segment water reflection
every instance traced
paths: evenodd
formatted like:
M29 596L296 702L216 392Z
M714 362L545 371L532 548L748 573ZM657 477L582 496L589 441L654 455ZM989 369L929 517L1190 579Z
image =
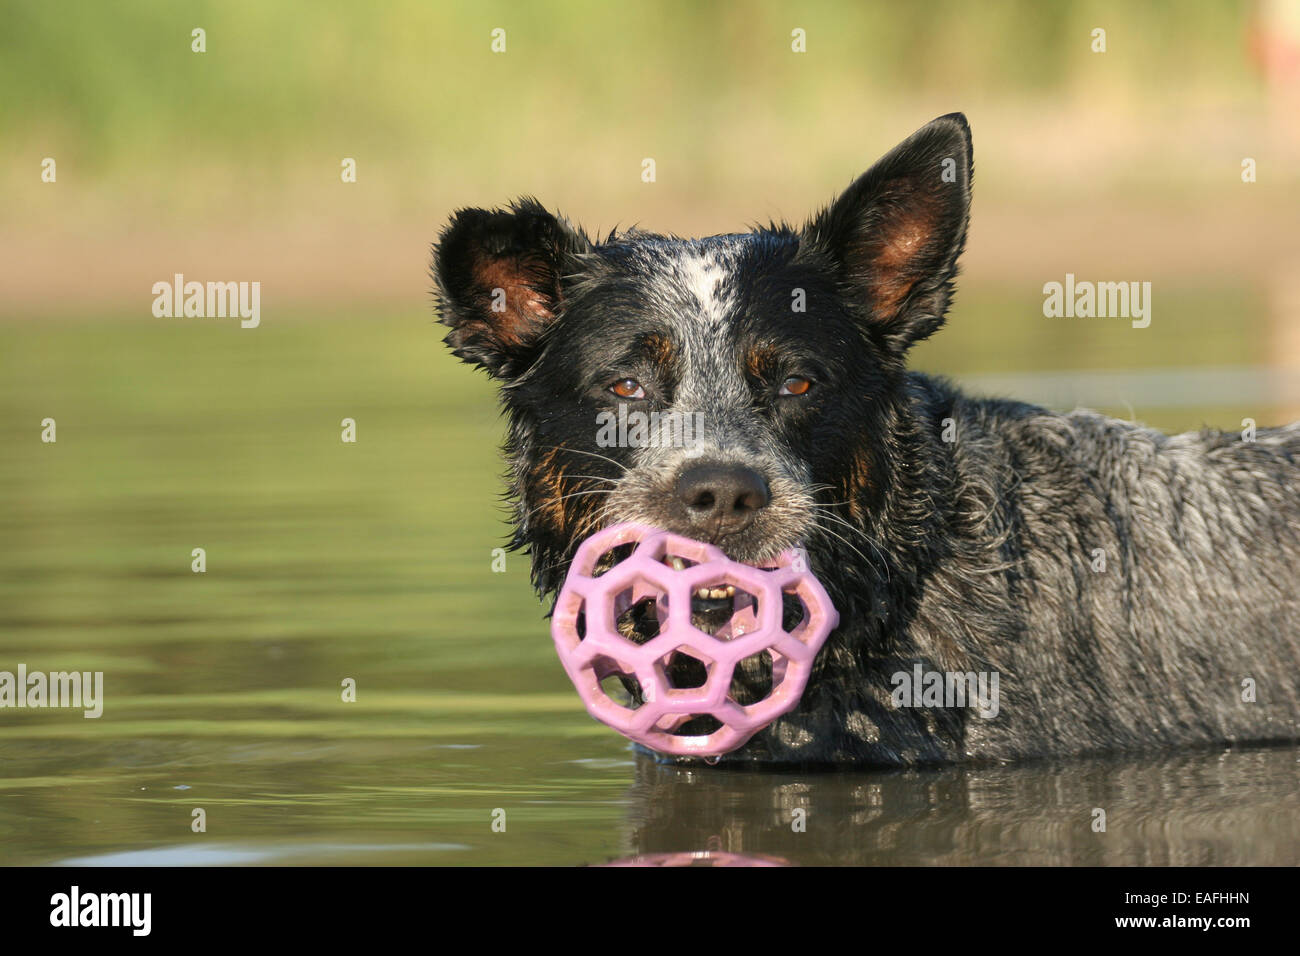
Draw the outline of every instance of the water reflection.
M416 844L353 844L324 842L319 844L249 843L245 844L227 843L200 845L177 845L69 858L58 862L61 866L124 867L135 866L162 867L284 865L347 861L355 858L371 859L377 854L385 856L405 852L425 855L442 852L470 850L467 845L430 843Z
M775 774L683 769L638 759L625 838L629 857L701 851L788 860L799 864L939 865L1218 865L1241 864L1293 865L1300 861L1300 754L1294 747L1054 764L877 773ZM1105 811L1106 832L1093 832L1096 808Z
M536 738L483 737L474 750L456 749L419 738L322 742L118 740L106 745L1 741L0 863L59 863L81 865L569 865L739 866L750 865L1297 865L1300 861L1300 749L1294 747L991 767L851 773L761 773L719 768L684 769L636 756L605 734L587 739L541 733ZM190 832L193 807L207 807L211 833ZM492 828L493 808L504 808L510 823L502 833ZM1105 810L1106 832L1093 832L1096 810Z

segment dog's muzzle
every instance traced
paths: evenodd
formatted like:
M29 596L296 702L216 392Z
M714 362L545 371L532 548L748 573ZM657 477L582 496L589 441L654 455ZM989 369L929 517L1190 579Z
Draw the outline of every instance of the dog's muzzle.
M814 658L839 619L823 587L808 570L802 552L786 551L762 568L730 560L718 547L644 525L619 524L595 533L578 548L552 615L551 632L561 660L590 714L634 741L664 754L714 757L736 749L797 704L807 684Z

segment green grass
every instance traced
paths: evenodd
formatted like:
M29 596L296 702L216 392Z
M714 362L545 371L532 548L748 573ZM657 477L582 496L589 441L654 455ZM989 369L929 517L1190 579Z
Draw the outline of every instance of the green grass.
M647 154L663 158L665 182L687 169L698 201L729 189L749 170L797 153L802 177L825 175L837 182L875 147L888 147L900 129L878 128L885 114L901 109L916 123L936 110L1081 98L1092 104L1257 94L1260 82L1245 52L1250 6L1242 2L1126 3L1110 0L1063 4L1016 0L974 5L953 0L893 5L810 2L793 8L776 0L731 4L639 0L616 4L577 0L530 3L400 0L382 3L126 0L120 3L14 1L0 15L0 126L10 147L0 169L25 184L44 155L58 158L66 186L95 182L119 196L118 218L223 217L236 196L240 216L282 206L287 192L306 190L313 175L336 183L340 156L358 156L370 197L401 209L428 199L432 176L469 185L509 179L527 190L580 178L623 176ZM1091 53L1090 30L1108 29L1108 53ZM506 54L490 52L490 30L507 30ZM807 54L791 54L791 30L807 31ZM207 53L191 52L191 29L207 30ZM17 196L25 212L40 215L39 197ZM183 169L185 189L168 183Z

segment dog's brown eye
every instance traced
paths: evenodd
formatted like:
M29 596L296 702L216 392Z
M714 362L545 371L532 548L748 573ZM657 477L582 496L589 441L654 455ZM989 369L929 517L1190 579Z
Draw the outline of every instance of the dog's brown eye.
M610 386L610 391L622 398L631 399L641 399L645 397L645 392L642 386L634 379L630 378L626 378L617 381Z
M795 376L785 379L781 387L779 393L780 395L799 396L808 392L812 384L810 380L806 378Z

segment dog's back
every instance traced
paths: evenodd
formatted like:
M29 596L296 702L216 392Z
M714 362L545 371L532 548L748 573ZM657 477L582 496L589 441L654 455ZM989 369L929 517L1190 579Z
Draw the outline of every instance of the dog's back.
M956 397L950 408L955 434L951 449L959 496L960 533L973 538L974 551L994 560L983 565L952 562L940 567L916 617L917 628L954 626L952 598L967 592L982 596L960 618L971 631L990 624L999 632L965 635L971 657L1001 671L1002 720L968 722L966 749L993 758L1039 754L1129 749L1209 741L1257 741L1300 737L1300 602L1295 589L1300 562L1300 425L1260 430L1250 442L1238 434L1207 431L1171 436L1085 411L1062 415L1021 404ZM998 611L991 622L977 612L991 598Z

